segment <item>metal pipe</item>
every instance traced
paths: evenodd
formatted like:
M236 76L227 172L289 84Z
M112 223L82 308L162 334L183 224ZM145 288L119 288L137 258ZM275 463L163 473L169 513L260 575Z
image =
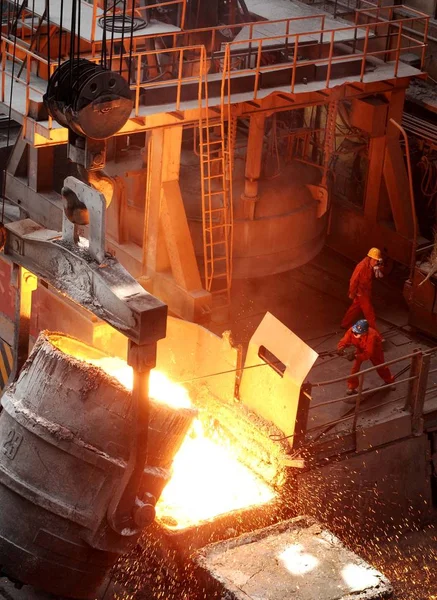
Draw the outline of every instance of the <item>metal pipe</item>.
M408 137L406 131L398 122L391 118L390 121L400 132L404 139L406 155L409 184L410 199L413 227L413 242L410 265L410 275L409 275L411 282L413 277L416 259L418 229L413 186L413 182Z

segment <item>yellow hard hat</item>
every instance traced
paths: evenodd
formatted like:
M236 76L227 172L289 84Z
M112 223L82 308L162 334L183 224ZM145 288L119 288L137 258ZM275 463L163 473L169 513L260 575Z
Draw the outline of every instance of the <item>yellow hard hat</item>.
M369 257L378 261L382 259L382 255L381 251L377 248L374 247L370 249L367 255Z

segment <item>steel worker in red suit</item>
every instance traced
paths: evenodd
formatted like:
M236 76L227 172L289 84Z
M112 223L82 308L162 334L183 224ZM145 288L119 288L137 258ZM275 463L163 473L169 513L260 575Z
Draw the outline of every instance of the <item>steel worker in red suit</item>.
M371 248L366 256L356 267L350 280L349 293L349 298L353 301L342 321L341 326L348 329L363 313L371 328L376 329L376 321L375 312L371 300L372 282L374 277L379 278L383 277L382 264L382 255L380 250L376 248Z
M351 395L357 392L359 381L355 374L359 372L362 362L369 360L376 366L385 362L382 346L382 339L380 335L374 328L370 327L368 321L363 319L354 324L346 333L337 345L337 349L340 355L347 346L355 346L356 350L355 360L352 367L351 376L348 381L348 389L347 394ZM384 366L377 369L378 374L386 384L393 384L394 378L387 366Z

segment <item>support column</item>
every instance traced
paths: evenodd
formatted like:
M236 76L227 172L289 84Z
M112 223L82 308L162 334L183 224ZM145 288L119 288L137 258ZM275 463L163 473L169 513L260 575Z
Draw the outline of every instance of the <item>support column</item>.
M211 310L211 295L203 289L179 183L180 161L183 126L174 126L151 131L148 153L146 201L143 246L143 272L146 276L140 278L140 283L166 303L171 311L184 319L199 322L207 318Z
M170 266L169 256L166 249L164 233L162 227L161 217L163 198L163 182L179 179L182 136L182 126L173 126L175 127L155 129L151 131L148 157L144 236L143 245L144 250L143 257L143 271L148 274L169 270Z
M49 146L37 148L30 146L29 147L28 180L29 186L33 191L38 192L45 190L53 190L54 168L54 146Z
M404 161L404 154L399 141L399 131L395 126L390 123L390 118L401 124L405 97L405 87L393 90L390 95L390 104L388 114L387 139L383 169L383 173L389 198L393 219L397 233L404 238L411 239L413 234L410 193L409 183L407 170Z
M32 292L36 290L37 286L37 279L35 275L24 268L14 264L12 272L12 285L15 289L15 328L13 348L14 365L10 380L13 381L17 376L28 357L29 351L30 321L32 306Z
M250 117L249 137L248 141L246 161L245 180L245 188L242 197L245 219L254 220L255 216L255 208L258 197L259 180L261 172L265 126L265 114L255 114Z

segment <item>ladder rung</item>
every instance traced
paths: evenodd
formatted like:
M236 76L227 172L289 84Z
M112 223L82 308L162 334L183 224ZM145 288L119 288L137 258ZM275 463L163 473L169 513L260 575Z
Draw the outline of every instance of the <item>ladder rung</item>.
M227 257L216 257L218 258L209 259L208 258L206 262L209 263L219 262L220 261L227 260Z
M215 144L222 144L223 142L223 140L215 140L211 141L212 140L205 142L200 143L202 144L200 145L205 147Z
M206 243L205 245L209 247L212 247L220 245L227 244L227 242L226 240L222 240L224 241L220 241L211 243Z
M209 196L224 194L226 190L221 190L217 191L211 191L205 193Z
M225 207L221 207L219 208L212 209L206 210L204 211L205 215L207 215L219 212L224 212L228 209L223 208Z
M214 230L226 227L230 227L230 224L217 224L219 225L215 225L208 227L206 227L205 230L208 231Z
M203 179L206 180L211 180L219 178L223 178L224 177L224 173L221 173L221 174L209 176L204 177Z
M218 161L223 162L223 157L215 158L210 158L206 157L204 160L204 162L210 162L208 163L216 162Z
M211 295L216 295L226 293L228 293L228 288L223 288L223 289L211 291Z
M220 175L212 176L207 176L203 177L204 182L208 181L220 179L224 180L225 174L223 173L218 174ZM225 187L223 184L223 189L225 189Z

